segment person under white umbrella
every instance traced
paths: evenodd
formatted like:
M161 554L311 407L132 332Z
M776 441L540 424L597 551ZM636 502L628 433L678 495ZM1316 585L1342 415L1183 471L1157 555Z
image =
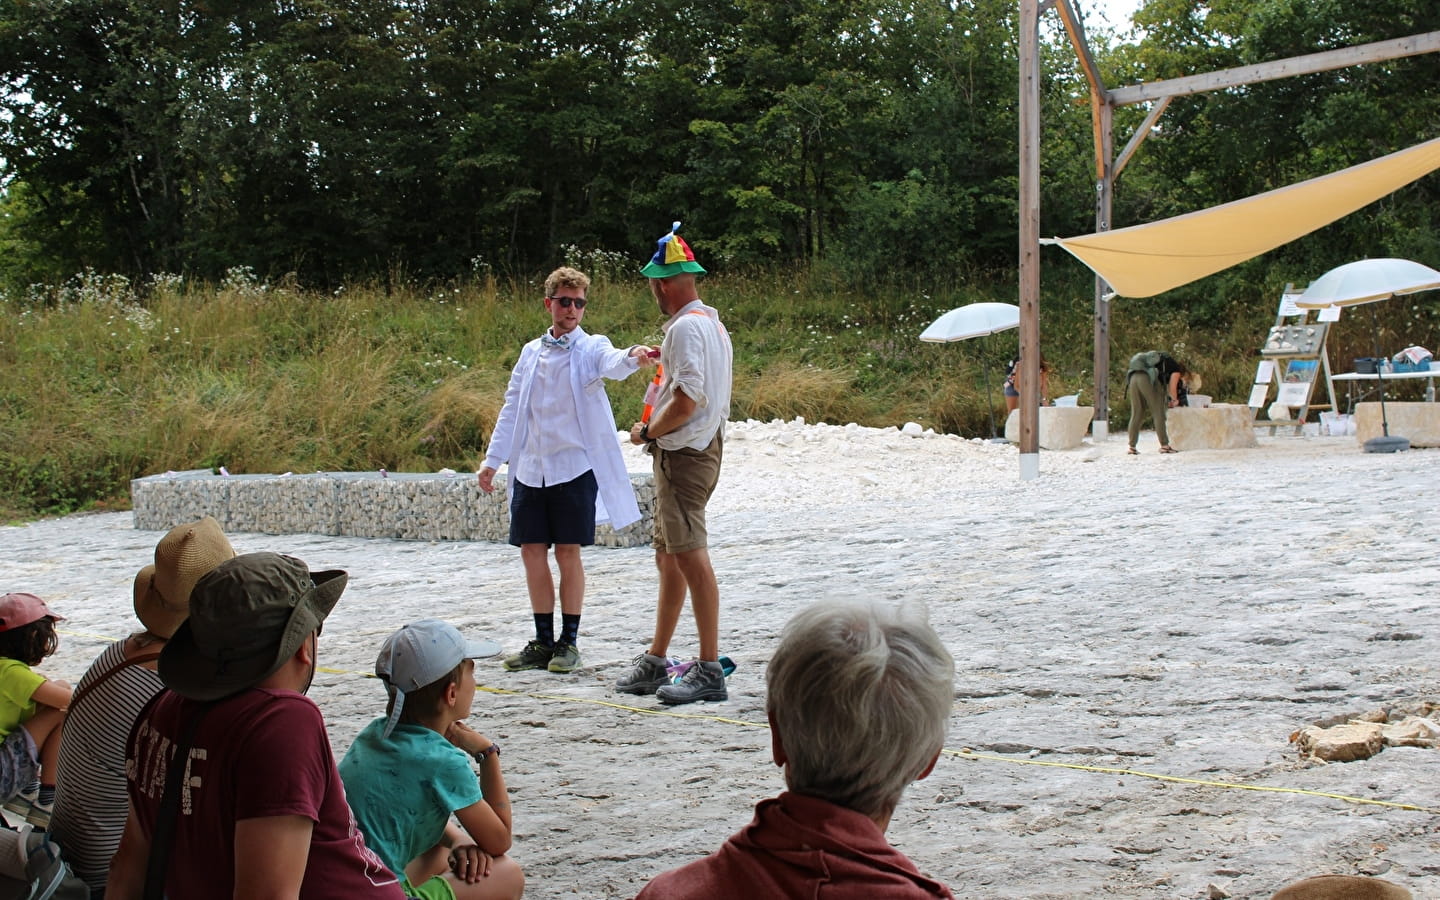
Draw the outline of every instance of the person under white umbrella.
M920 340L928 342L945 343L986 336L1019 326L1019 307L1012 304L993 302L981 302L953 309L940 316L919 335ZM985 383L986 401L992 440L999 440L995 425L994 410L988 376L988 366L982 362L982 373Z

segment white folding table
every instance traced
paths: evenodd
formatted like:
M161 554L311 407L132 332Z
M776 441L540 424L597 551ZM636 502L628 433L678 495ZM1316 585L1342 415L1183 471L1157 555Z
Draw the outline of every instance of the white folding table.
M1432 362L1432 368L1426 371L1404 372L1385 372L1382 379L1386 382L1423 378L1429 380L1424 394L1426 401L1435 402L1435 378L1440 377L1440 370ZM1372 373L1358 373L1350 372L1331 376L1333 381L1347 382L1351 383L1351 401L1349 405L1353 408L1354 403L1353 392L1353 382L1379 382L1383 375Z

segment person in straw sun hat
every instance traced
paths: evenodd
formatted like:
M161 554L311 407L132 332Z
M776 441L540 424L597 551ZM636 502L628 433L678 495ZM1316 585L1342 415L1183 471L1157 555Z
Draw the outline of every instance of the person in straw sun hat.
M1394 883L1374 877L1336 874L1327 874L1313 877L1288 885L1274 894L1271 900L1411 900L1412 894L1409 890Z
M109 645L91 664L72 699L57 767L57 794L50 828L57 841L63 838L66 855L76 874L93 890L103 889L111 858L119 844L128 808L124 767L126 738L142 707L164 687L155 667L161 649L188 614L191 588L205 573L237 554L215 519L209 517L177 526L162 537L155 549L154 562L141 568L134 581L134 609L143 629Z
M199 521L174 528L157 544L154 563L144 566L136 576L134 588L134 604L136 615L151 636L167 641L189 614L189 595L197 581L221 562L233 557L236 553L214 518L207 515Z

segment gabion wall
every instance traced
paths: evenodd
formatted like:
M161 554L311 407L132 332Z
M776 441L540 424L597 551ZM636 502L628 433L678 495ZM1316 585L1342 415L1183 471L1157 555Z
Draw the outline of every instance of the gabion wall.
M214 475L207 469L148 476L131 482L134 524L137 529L163 531L210 514L226 532L277 534L307 533L425 541L507 541L509 517L503 476L497 476L494 494L481 492L474 473L438 474L388 473L320 473L305 475ZM653 527L654 493L652 474L630 473L642 519L618 532L606 525L596 527L596 546L615 547L649 546Z

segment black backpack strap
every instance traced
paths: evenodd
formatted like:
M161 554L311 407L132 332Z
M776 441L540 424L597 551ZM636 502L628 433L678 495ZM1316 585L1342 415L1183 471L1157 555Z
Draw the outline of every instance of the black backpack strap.
M169 861L176 828L181 791L181 781L188 763L190 750L199 725L215 704L207 703L200 707L186 724L177 742L175 752L168 766L165 784L152 835L143 896L146 900L162 900Z

